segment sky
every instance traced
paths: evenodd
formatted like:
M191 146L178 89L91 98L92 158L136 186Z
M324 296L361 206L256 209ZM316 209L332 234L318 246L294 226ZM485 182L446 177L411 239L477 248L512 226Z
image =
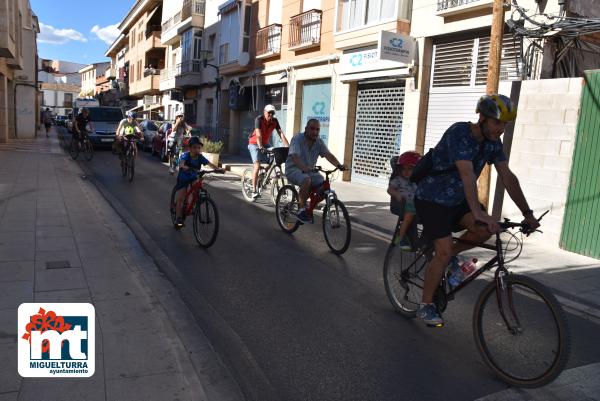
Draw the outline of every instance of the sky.
M118 35L117 26L136 0L103 0L99 1L83 0L30 0L31 7L39 19L41 31L38 35L38 53L41 58L67 61L88 64L110 60L103 55Z

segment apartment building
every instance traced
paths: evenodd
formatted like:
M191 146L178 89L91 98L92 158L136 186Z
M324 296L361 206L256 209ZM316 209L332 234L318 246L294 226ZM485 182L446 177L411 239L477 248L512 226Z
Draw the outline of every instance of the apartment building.
M59 82L54 82L48 83L44 82L39 85L42 93L42 101L41 108L44 109L49 108L53 115L67 116L73 112L73 101L78 98L81 88L79 85Z
M39 107L37 85L37 46L36 39L39 32L39 22L32 10L28 0L8 0L0 3L0 143L15 138L33 138L36 134L36 129L39 122Z
M111 73L115 74L111 91L114 98L114 104L124 109L128 110L137 107L138 100L129 96L129 62L125 59L129 50L129 42L127 37L121 33L109 48L105 54L105 56L111 59Z
M45 83L62 83L81 86L81 77L79 70L87 66L85 64L75 63L62 60L58 60L38 59L38 82Z
M165 68L161 70L160 81L160 89L163 95L164 117L173 121L175 113L179 111L184 111L186 120L189 124L200 126L198 119L199 88L201 83L203 54L201 50L206 11L206 0L172 0L163 3L162 27L161 43L166 46Z
M161 42L161 25L163 2L158 0L137 0L119 25L121 33L126 42L127 50L124 55L124 71L126 71L128 90L128 97L136 102L135 111L150 118L156 118L163 113L162 98L160 90L160 71L165 65L165 47ZM118 39L117 46L113 50L120 47L122 42Z
M79 97L83 98L87 98L94 97L96 93L96 86L97 78L103 76L106 70L106 69L110 67L110 62L102 62L88 65L78 71L81 77L81 89Z

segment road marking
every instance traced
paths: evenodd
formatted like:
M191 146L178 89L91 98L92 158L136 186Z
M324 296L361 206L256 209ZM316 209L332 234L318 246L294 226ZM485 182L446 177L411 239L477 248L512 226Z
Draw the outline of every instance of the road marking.
M600 371L600 363L595 363L574 368L563 371L559 377L553 382L543 387L532 389L511 388L479 398L475 401L549 401L600 400Z

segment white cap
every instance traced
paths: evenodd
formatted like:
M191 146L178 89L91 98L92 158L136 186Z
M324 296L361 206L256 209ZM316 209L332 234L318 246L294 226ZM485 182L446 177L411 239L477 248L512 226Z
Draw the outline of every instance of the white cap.
M184 112L182 111L178 111L177 113L176 111L175 117L182 116L184 116Z
M274 106L270 104L269 104L264 107L264 112L269 112L274 111L276 110Z

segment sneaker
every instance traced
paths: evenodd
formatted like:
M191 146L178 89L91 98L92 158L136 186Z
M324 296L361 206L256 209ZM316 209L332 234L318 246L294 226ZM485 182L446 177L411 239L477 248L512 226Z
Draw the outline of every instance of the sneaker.
M178 219L177 217L176 223L176 227L179 228L183 227L183 218L179 217Z
M433 304L421 304L417 313L417 317L423 321L427 326L436 327L442 327L444 323L442 318L435 305Z
M405 236L403 236L399 241L397 245L399 246L401 250L406 251L410 251L412 250L412 246L410 240Z
M302 223L312 223L312 221L311 217L307 214L306 210L302 209L297 215L297 220Z
M172 175L175 173L175 170L173 166L171 165L169 168L169 174Z
M257 191L253 191L252 194L252 199L255 200L259 197L259 193Z

